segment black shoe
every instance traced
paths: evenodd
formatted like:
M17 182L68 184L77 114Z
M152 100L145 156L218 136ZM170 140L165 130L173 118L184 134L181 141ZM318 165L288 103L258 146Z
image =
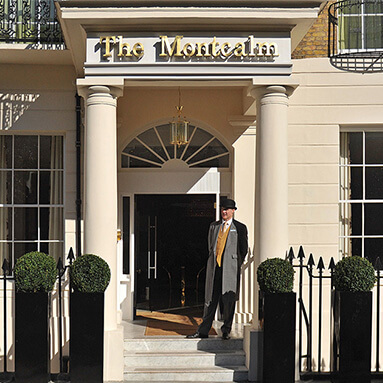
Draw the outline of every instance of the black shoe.
M222 333L222 338L223 340L227 340L230 339L229 333L225 332Z
M206 334L202 334L197 331L193 334L188 335L185 337L191 339L202 338L208 338L208 335Z

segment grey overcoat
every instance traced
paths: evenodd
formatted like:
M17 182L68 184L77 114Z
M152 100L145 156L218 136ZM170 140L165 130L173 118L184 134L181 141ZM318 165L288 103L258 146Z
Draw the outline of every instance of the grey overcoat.
M223 302L228 301L233 301L238 300L239 294L239 287L241 266L248 252L248 244L247 229L245 225L233 219L232 223L230 227L223 255L222 268L222 296ZM217 267L216 256L216 247L218 235L222 221L217 221L210 224L208 236L208 247L209 253L206 270L205 297L205 305L209 306L212 300L214 281L215 268Z

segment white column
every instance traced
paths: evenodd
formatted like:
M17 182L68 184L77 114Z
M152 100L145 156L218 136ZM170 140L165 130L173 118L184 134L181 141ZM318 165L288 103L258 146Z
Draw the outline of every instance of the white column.
M111 281L105 293L105 311L104 380L123 380L123 334L117 323L117 206L117 147L116 116L117 97L122 90L107 86L95 85L81 89L81 95L85 98L86 114L84 168L84 253L91 253L100 256L109 264L111 271Z
M288 247L288 139L287 131L288 121L287 113L288 107L288 87L274 86L260 87L252 90L252 94L257 100L256 154L256 224L255 228L256 258L258 264L268 258L278 257L283 258Z
M261 381L259 353L259 348L262 341L258 318L258 287L256 271L260 263L268 258L280 257L284 258L289 243L288 238L288 136L287 132L288 124L287 112L288 108L288 97L292 92L294 87L274 85L254 87L250 93L257 101L256 124L256 179L255 192L256 196L255 205L255 270L253 290L254 294L254 307L252 327L245 327L246 346L250 355L248 363L249 369L249 380Z

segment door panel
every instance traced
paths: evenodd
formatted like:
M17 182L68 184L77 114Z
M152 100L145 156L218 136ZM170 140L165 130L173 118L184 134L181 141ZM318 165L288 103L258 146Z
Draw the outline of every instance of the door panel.
M207 258L207 236L209 224L215 219L215 195L138 195L135 200L136 218L136 309L166 310L203 304L204 277L204 269Z

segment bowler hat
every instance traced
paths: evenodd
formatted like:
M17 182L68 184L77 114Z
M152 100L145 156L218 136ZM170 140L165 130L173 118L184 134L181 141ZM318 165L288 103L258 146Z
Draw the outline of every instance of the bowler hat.
M231 199L227 199L223 200L221 204L221 208L229 209L233 209L235 210L237 209L235 201Z

